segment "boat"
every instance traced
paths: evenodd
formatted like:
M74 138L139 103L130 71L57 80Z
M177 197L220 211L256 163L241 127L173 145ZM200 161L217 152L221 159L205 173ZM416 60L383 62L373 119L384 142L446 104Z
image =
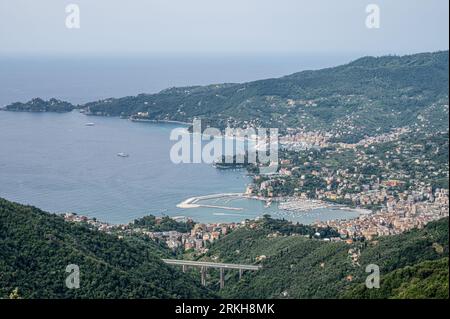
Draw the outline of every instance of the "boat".
M128 154L121 152L117 154L117 156L122 157L129 157L129 154Z
M271 200L267 200L264 206L265 208L269 208L271 206L272 202Z
M86 123L85 126L93 126L96 124L91 122L90 123Z

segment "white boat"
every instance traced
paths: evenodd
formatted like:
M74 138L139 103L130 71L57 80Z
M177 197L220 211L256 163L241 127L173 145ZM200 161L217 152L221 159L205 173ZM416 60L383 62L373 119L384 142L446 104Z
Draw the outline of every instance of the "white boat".
M85 126L93 126L96 124L91 122L90 123L86 123Z
M121 152L117 154L117 156L122 157L129 157L129 154L128 154Z

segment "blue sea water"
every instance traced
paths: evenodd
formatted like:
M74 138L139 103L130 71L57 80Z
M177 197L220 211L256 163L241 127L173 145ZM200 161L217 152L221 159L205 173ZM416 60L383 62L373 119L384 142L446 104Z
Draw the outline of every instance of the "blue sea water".
M201 222L229 222L258 217L265 213L278 216L276 204L266 209L261 201L238 199L220 201L208 204L242 207L242 211L231 211L213 208L181 209L175 206L183 200L195 196L219 193L242 192L250 181L243 171L218 170L207 164L174 164L170 159L170 149L175 142L169 140L170 131L178 126L173 124L137 123L117 118L89 117L76 111L66 114L46 114L0 112L0 197L26 204L30 204L51 212L73 212L113 223L125 223L148 214L191 217ZM56 97L75 103L81 103L106 97L152 92L171 86L244 81L273 76L277 76L308 68L328 66L345 62L345 57L329 58L274 57L270 58L191 58L127 59L9 58L1 57L0 65L0 105L37 97L47 98ZM306 223L325 219L352 217L357 213L345 211L317 210L297 216L293 220ZM127 158L117 157L118 152L130 154ZM86 126L86 122L95 122L95 126Z
M189 197L213 193L230 192L243 192L248 178L241 172L222 171L205 164L173 164L170 158L170 149L174 142L169 140L170 132L177 126L169 124L136 123L116 118L88 117L75 111L67 114L39 114L0 112L0 196L11 200L34 205L52 212L76 212L114 223L123 223L150 213L157 214L163 212L170 215L182 215L182 211L177 211L176 204ZM123 158L116 155L121 152L129 154L129 158ZM201 216L190 210L189 215L196 218ZM95 126L86 126L85 123L95 121Z
M84 103L104 98L119 97L144 93L154 93L169 87L243 82L282 76L308 69L317 69L346 63L358 57L357 52L337 55L317 54L262 55L196 55L192 54L178 55L137 55L121 57L109 56L0 56L0 107L19 100L23 102L35 97L48 98L54 97L74 103Z

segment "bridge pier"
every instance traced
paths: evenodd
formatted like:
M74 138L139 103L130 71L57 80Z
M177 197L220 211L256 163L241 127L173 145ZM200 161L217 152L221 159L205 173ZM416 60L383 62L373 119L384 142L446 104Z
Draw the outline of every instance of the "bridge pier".
M220 268L220 289L223 289L224 287L224 268Z
M206 267L202 266L201 269L201 284L204 286L206 286Z
M239 280L241 280L243 275L244 270L241 268L239 270Z

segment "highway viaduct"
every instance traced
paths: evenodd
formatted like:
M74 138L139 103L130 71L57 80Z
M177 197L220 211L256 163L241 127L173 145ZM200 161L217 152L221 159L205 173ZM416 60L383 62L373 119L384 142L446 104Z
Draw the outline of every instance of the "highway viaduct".
M207 262L193 261L184 260L166 259L162 259L164 263L171 265L183 266L182 267L184 273L188 267L196 267L200 268L201 276L201 282L203 286L206 286L206 272L208 268L214 268L219 269L220 273L220 288L222 289L224 286L224 273L225 269L230 269L239 270L239 278L240 280L245 270L252 271L256 271L260 270L263 266L255 265L236 264L220 263Z

